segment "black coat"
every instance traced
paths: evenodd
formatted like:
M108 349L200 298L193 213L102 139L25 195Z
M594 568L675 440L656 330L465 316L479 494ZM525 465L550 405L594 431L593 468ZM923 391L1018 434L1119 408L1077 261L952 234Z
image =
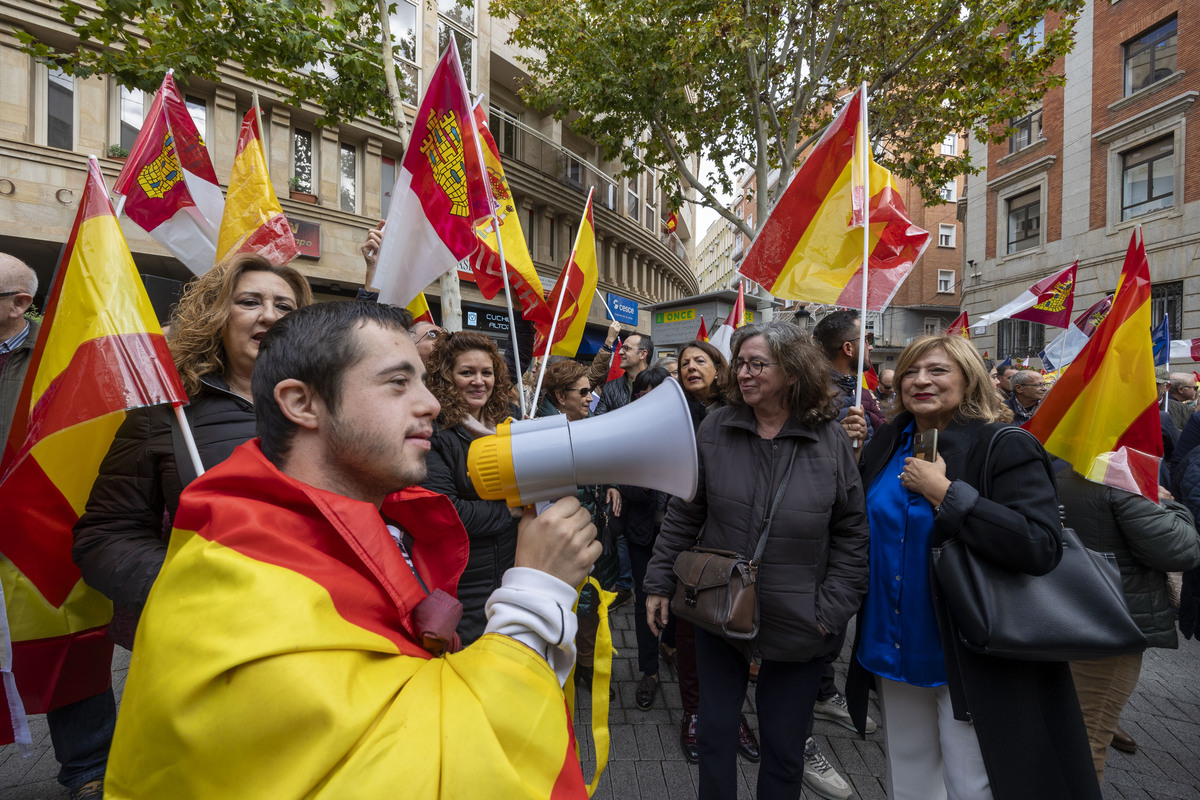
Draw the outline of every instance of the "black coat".
M599 394L599 400L592 416L596 416L622 407L630 402L631 396L631 381L623 375L605 383Z
M760 630L755 645L764 659L800 662L823 656L835 649L846 626L860 604L866 588L868 532L863 493L848 437L836 421L810 427L790 416L774 439L762 439L758 434L752 409L728 406L711 412L701 425L697 437L700 475L695 499L671 498L643 584L647 594L673 595L676 581L672 566L680 552L694 545L703 527L703 546L753 555L762 526L794 450L796 454L794 468L770 532L758 575Z
M470 545L468 562L458 584L457 597L463 605L463 616L457 630L465 646L482 636L486 625L485 605L492 592L499 587L505 571L514 565L518 523L504 501L481 500L467 473L467 458L472 436L461 424L450 429L435 429L427 462L427 476L420 486L450 497L468 534Z
M103 461L82 516L75 525L72 556L86 582L114 602L114 624L109 630L114 640L130 648L136 623L165 558L173 520L183 488L176 459L189 457L175 452L172 436L174 411L166 404L129 411ZM203 377L201 389L185 409L202 463L206 469L226 460L236 447L256 436L254 408L251 402L231 392L221 379L213 375Z
M975 654L962 647L951 629L949 610L935 590L934 600L956 719L970 719L974 724L995 800L1099 800L1100 793L1078 701L1068 664L1009 660ZM933 548L955 535L980 555L1011 569L1035 575L1051 571L1060 558L1061 539L1056 488L1043 465L1040 445L1029 436L1008 436L992 455L990 499L980 495L987 446L1000 424L955 421L939 434L938 451L946 463L946 474L953 484L934 519ZM906 413L876 434L863 453L863 486L869 486L894 455L899 435L913 418ZM875 680L856 658L852 658L845 691L852 715L862 734L866 716L867 694Z

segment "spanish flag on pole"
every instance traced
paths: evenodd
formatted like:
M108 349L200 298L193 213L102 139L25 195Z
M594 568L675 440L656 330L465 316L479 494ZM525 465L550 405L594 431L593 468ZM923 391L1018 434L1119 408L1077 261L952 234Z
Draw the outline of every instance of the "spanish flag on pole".
M431 324L435 324L425 295L422 291L405 307L412 315L414 323L423 321Z
M850 307L862 307L863 242L861 230L864 211L869 211L869 278L866 310L880 311L886 306L929 243L931 235L911 223L892 174L871 159L865 130L861 130L867 103L862 89L852 96L821 137L776 204L749 250L738 272L766 288L773 296ZM865 190L865 179L854 165L863 156L856 153L856 143L868 149L869 192Z
M471 257L470 263L478 287L486 299L492 299L504 288L505 273L500 270L502 262L506 263L509 287L519 306L522 318L530 322L549 323L552 313L544 298L544 290L531 258L512 194L505 176L498 149L489 129L481 102L473 108L473 117L480 144L493 215L480 222L476 229L481 245ZM501 242L497 242L493 221L498 222ZM505 258L499 257L501 248Z
M271 185L265 160L256 109L252 107L243 120L226 199L217 248L217 263L239 252L252 252L260 254L276 265L286 264L300 253L291 228Z
M543 323L535 326L537 334L534 347L534 354L544 354L552 336L553 345L549 354L574 357L578 351L598 281L598 268L596 255L593 216L592 195L590 191L570 259L559 278L549 299L548 306L556 311L557 319L553 325Z
M1072 464L1076 472L1093 481L1140 494L1158 503L1158 468L1163 452L1151 338L1151 286L1149 269L1140 226L1133 233L1111 309L1072 364L1058 379L1035 415L1024 426L1040 440L1048 451Z
M187 401L171 356L111 206L97 161L93 156L73 229L64 249L17 408L0 474L0 504L5 517L0 529L0 573L6 610L7 634L12 643L12 664L4 663L4 689L14 728L8 728L8 714L0 722L0 742L11 741L22 729L21 700L29 713L41 713L97 694L110 686L112 646L104 631L111 616L111 603L84 583L71 558L72 528L84 509L100 465L128 409L162 403L182 404Z

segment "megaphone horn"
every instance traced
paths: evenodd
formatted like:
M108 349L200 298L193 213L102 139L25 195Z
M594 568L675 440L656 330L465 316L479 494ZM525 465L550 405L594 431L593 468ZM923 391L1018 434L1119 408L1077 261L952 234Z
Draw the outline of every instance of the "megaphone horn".
M694 431L683 390L675 380L668 380L641 398L602 416L571 422L561 415L522 421L510 420L500 424L495 435L475 439L468 454L468 473L481 499L504 499L510 507L535 504L573 494L579 485L606 484L627 484L661 491L690 500L695 496L699 476Z

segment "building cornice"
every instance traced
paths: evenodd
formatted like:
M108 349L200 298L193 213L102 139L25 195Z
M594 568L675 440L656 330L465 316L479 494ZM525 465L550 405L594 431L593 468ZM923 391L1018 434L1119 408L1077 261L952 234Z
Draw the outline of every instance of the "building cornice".
M1037 174L1048 171L1057 161L1057 155L1048 155L987 182L986 186L989 191L999 190L1022 181Z
M1141 130L1164 120L1183 115L1200 95L1200 91L1188 91L1125 120L1093 134L1092 138L1102 143L1108 144L1130 134Z

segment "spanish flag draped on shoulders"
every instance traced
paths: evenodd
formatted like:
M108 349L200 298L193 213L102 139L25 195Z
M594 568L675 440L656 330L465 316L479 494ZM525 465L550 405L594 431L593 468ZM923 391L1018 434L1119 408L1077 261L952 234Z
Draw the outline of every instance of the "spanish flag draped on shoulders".
M438 588L453 594L467 558L469 540L448 499L415 487L390 496L381 508L313 487L286 476L267 460L255 439L191 484L181 500L168 555L141 619L106 778L106 798L340 798L402 796L409 798L584 798L586 793L559 679L544 657L512 638L492 632L462 651L434 659L420 644L411 619L416 604ZM413 538L408 551L424 586L415 577L382 517L394 522Z

